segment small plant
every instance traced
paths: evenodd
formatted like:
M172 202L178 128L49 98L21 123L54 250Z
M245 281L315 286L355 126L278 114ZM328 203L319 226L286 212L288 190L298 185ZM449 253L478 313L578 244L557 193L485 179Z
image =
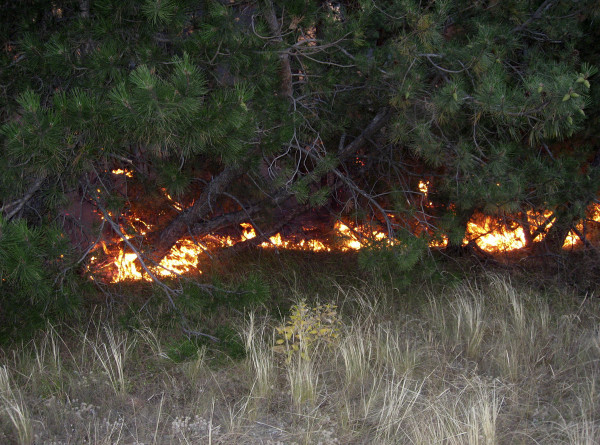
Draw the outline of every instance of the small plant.
M293 353L298 352L301 358L309 359L310 354L317 346L322 344L331 345L336 343L340 333L341 321L335 304L320 304L312 308L303 300L291 307L291 312L290 319L281 326L276 328L278 337L276 340L275 352L283 353L287 353L289 359Z

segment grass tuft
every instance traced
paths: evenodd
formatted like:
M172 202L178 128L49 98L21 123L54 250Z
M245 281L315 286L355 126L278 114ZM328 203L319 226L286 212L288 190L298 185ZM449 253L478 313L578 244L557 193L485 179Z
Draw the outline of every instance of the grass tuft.
M22 445L27 445L33 443L33 431L28 409L23 400L20 391L14 389L6 366L0 366L0 397L1 407L0 412L8 418L13 426L18 443Z

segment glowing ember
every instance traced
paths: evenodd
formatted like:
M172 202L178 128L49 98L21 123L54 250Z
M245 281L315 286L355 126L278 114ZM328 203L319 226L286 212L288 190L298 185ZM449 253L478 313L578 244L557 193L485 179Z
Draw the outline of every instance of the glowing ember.
M443 236L441 240L431 240L429 243L429 247L432 248L442 248L447 247L448 243L448 238L445 236Z
M162 191L164 195L172 206L174 208L178 211L182 211L183 210L183 206L177 202L167 193L165 188L162 188L161 191Z
M123 175L127 177L132 178L134 173L129 170L121 169L113 169L111 172L112 174L117 175Z

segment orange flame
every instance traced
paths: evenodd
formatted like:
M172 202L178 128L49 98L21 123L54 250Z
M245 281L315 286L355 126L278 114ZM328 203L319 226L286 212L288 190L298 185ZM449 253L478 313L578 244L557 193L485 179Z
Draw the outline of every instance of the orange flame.
M123 169L114 169L110 172L115 175L123 175L127 177L132 178L133 176L133 172L129 170Z
M467 227L467 234L463 242L466 246L470 240L475 240L478 247L487 252L508 251L516 250L525 247L526 243L524 229L520 226L516 227L512 229L508 227L495 227L494 221L491 217L487 217L482 221L469 221Z
M180 239L157 266L146 263L152 273L161 278L190 273L202 273L198 266L198 262L206 253L206 247L201 244L212 247L230 247L237 243L254 239L258 236L251 223L241 223L242 232L239 237L208 235L203 238L201 243L197 243L190 239ZM374 230L370 231L358 228L351 229L348 225L338 221L334 227L334 236L340 241L332 244L325 240L309 239L294 240L290 239L284 239L280 233L270 237L268 241L264 241L257 246L267 249L276 249L299 250L321 252L358 250L365 246L370 240L383 241L388 237L385 233ZM115 269L110 281L114 283L130 280L138 280L151 281L151 277L142 268L135 253L127 253L121 247L114 257L113 261L106 266ZM144 233L152 228L147 224L143 224L145 228L140 233ZM101 243L105 254L110 256L105 243ZM95 256L91 258L91 266L99 259Z

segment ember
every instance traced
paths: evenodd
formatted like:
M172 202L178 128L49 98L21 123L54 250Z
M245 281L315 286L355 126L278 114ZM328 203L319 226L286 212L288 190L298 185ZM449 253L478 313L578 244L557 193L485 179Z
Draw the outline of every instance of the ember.
M112 174L117 175L123 175L127 177L132 178L134 173L129 170L119 169L113 169L111 172Z

